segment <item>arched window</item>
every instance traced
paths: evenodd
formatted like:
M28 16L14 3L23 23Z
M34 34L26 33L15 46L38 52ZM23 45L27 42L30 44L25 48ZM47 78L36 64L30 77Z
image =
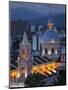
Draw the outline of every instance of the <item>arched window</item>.
M54 53L54 48L52 48L52 53Z
M47 55L47 48L45 48L45 52Z

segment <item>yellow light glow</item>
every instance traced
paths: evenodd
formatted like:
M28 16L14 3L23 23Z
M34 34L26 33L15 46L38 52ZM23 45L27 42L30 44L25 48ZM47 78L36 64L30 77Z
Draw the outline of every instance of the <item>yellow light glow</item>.
M51 75L53 73L51 72L56 73L56 69L57 69L60 64L61 66L61 63L53 62L54 63L46 64L48 65L44 64L36 65L32 67L31 73L39 73L46 76L47 74ZM17 79L18 77L18 69L14 69L16 70L12 70L10 74L13 78L15 76ZM24 68L21 72L24 76L25 70L25 69Z
M56 73L56 70L52 69L53 72Z
M50 22L48 22L48 29L52 29L54 26L54 24Z
M57 63L52 63L51 66L54 70L55 69L57 68Z
M44 65L42 66L41 67L43 72L50 74L52 73L48 70L47 69L45 65Z

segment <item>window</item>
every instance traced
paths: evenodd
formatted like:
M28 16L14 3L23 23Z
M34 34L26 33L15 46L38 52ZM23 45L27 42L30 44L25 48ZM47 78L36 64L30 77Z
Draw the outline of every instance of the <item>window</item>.
M54 48L52 48L52 53L54 53Z
M45 52L47 55L47 49L46 47Z

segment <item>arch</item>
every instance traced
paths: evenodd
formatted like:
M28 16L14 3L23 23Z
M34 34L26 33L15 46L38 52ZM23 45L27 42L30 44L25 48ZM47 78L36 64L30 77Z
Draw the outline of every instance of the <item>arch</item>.
M54 48L53 49L52 47L51 52L54 53Z

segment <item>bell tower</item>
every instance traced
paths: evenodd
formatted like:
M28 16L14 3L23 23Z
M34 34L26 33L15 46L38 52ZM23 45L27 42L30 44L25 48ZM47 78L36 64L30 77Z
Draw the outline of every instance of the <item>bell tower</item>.
M18 61L18 78L23 78L23 79L27 78L27 77L31 72L32 65L31 52L31 45L28 40L26 32L24 32L23 37L22 43L20 45L20 56L18 57L20 57Z

